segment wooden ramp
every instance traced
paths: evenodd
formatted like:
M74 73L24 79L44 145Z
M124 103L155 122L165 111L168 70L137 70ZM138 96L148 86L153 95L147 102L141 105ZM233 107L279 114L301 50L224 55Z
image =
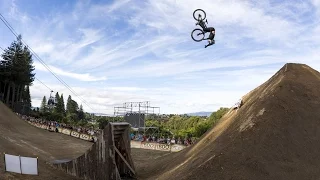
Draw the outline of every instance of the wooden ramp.
M63 163L55 164L56 167L63 170L69 174L86 179L91 180L112 180L131 179L135 179L135 168L131 157L130 138L130 123L119 122L121 123L109 123L98 137L98 141L92 145L92 147L83 155L71 161Z

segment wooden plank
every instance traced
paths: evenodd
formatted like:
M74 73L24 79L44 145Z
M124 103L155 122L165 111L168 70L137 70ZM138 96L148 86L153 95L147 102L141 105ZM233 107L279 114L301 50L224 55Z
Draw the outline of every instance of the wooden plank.
M126 126L112 126L114 127L114 131L123 131L127 128L129 127Z
M129 169L130 169L133 174L135 174L135 172L130 165L122 155L116 147L114 147L114 149L125 163Z
M112 126L129 126L130 124L126 122L114 122L110 123Z
M116 180L121 180L120 174L117 167L116 168Z
M129 129L130 128L126 129L127 130L123 133L122 138L124 142L127 155L128 155L129 162L133 169L135 169L132 157L131 156L131 152L129 133Z
M109 166L108 170L109 174L109 177L114 179L115 178L111 175L114 174L111 172L119 173L114 171L117 171L115 170L116 166L115 157L115 146L113 130L113 126L110 124L109 123L108 136L108 146L109 146L108 150L110 149L111 149L111 154L110 156L109 151L108 151L107 152L109 157L109 161L110 160L108 164ZM118 174L116 174L116 176L121 176Z
M114 134L117 135L123 134L124 131L115 131Z

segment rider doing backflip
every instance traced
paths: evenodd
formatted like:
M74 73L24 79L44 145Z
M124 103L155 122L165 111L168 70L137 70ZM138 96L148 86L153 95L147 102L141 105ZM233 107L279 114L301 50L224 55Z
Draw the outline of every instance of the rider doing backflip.
M206 27L205 22L203 21L199 21L201 22L197 22L196 25L200 25L202 28L204 32L210 32L210 34L208 38L207 37L208 41L208 44L204 46L206 47L205 48L214 44L215 42L214 38L215 36L215 28L211 27Z

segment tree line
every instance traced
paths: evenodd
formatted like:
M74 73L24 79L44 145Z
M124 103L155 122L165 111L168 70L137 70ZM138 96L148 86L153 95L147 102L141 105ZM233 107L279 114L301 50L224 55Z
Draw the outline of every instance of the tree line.
M84 112L82 104L81 103L80 107L76 101L72 99L71 95L69 95L66 103L65 105L63 94L59 95L59 91L58 93L57 91L54 97L53 96L48 98L44 96L41 103L40 108L34 109L32 113L33 116L37 118L42 118L46 120L52 121L56 121L62 123L73 125L79 125L84 126L88 124L88 122L92 120L94 115L89 113Z
M160 136L173 137L179 137L183 138L190 137L195 137L197 138L201 136L216 124L222 117L225 114L229 111L229 108L227 108L221 107L220 109L215 112L211 113L212 114L208 117L193 116L181 115L174 115L164 118L156 119L152 118L148 118L146 121L146 126L153 126L158 128Z
M0 100L16 112L23 113L25 114L30 112L31 108L31 100L29 87L31 86L34 80L35 76L33 62L32 55L28 48L23 45L21 35L19 35L15 41L11 43L11 45L7 48L3 50L5 51L1 54L0 63Z

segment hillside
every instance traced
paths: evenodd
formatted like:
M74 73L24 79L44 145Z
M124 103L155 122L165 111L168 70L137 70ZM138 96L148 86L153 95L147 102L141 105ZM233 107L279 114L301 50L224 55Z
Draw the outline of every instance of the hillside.
M240 108L238 112L232 111L226 114L216 126L204 135L198 143L191 147L184 150L180 153L174 154L163 158L154 165L150 165L140 176L143 179L202 179L219 180L230 179L243 180L286 179L290 180L299 179L320 179L320 140L320 73L306 65L289 63L285 65L273 76L267 81L243 97L244 105Z
M54 179L65 180L78 179L57 170L46 163L54 160L75 158L85 152L92 144L92 143L58 133L51 132L34 127L22 120L0 101L0 153L1 151L0 160L0 169L4 170L4 160L3 153L18 155L29 157L39 157L39 176L33 176L21 175L13 173L0 173L0 179L9 180L9 179L38 180L49 180Z

